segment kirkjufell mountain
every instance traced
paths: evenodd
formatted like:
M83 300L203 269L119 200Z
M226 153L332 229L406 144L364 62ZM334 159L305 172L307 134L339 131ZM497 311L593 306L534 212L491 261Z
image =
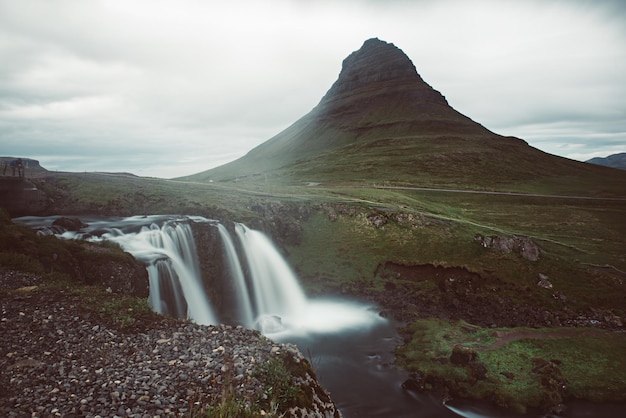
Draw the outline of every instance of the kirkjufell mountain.
M375 38L368 40L344 60L337 80L312 110L289 127L239 159L220 167L184 178L196 181L252 181L259 179L284 184L304 184L308 183L417 185L429 187L479 187L487 189L527 190L530 183L555 181L562 185L561 177L605 175L597 167L548 154L532 147L521 139L500 136L452 108L443 95L424 81L407 55L393 44Z

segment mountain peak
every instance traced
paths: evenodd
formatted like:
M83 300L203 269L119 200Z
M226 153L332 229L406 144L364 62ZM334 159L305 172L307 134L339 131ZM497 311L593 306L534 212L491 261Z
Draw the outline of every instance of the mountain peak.
M360 49L351 53L342 63L342 69L338 78L329 91L327 95L339 94L349 92L355 88L361 87L373 82L380 82L406 78L408 82L422 81L410 59L404 52L391 43L372 38L365 41Z
M420 121L436 119L458 119L459 114L450 107L444 96L427 84L418 73L413 63L404 52L393 44L374 37L365 41L359 49L353 52L343 60L341 71L337 79L319 103L318 110L321 117L339 118L346 124L358 129L364 124L367 125L391 122L388 117L392 114L393 121Z
M341 98L341 96L358 94L361 89L384 91L394 94L399 91L409 88L413 91L417 88L437 93L430 98L446 101L442 96L423 81L409 57L399 48L392 43L388 43L377 38L372 38L365 41L360 49L353 52L343 61L341 71L338 78L321 101L330 101Z

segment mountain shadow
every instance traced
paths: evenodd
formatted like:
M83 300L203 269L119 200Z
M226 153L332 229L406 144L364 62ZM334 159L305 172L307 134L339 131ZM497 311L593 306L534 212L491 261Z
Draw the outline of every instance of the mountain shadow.
M612 195L626 189L626 176L620 179L620 187L613 187L602 181L613 174L595 166L548 154L532 147L520 139L498 135L452 108L443 95L422 80L411 60L395 45L375 38L365 41L361 48L350 54L344 61L338 78L314 109L286 129L237 160L220 167L182 178L195 181L259 181L280 184L380 184L524 191L534 191L567 193L582 188L606 195Z

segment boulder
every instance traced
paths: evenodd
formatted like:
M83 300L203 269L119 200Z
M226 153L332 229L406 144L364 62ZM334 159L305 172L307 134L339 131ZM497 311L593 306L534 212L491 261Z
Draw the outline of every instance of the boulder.
M61 217L57 219L51 224L54 226L61 227L68 231L78 231L87 226L89 226L77 218Z
M497 251L504 253L512 253L516 245L514 238L509 238L498 236L492 237L492 242L491 247Z
M521 257L530 261L538 261L540 256L540 247L528 237L519 237L515 236L511 237L495 236L491 236L487 237L477 233L474 237L474 241L478 242L483 248L489 248L502 253L516 253L521 256Z
M530 239L526 237L519 238L519 254L524 258L530 261L538 261L540 254L540 249L538 245Z

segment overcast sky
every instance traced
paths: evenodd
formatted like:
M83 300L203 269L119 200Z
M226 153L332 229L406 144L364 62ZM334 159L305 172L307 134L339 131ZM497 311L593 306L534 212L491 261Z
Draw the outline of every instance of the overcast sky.
M626 2L594 0L481 1L463 0L341 0L212 1L192 0L0 0L0 155L37 158L46 169L69 171L128 171L139 175L169 178L196 173L232 161L289 126L315 106L337 78L343 59L373 36L395 44L409 56L424 80L444 95L452 107L497 133L519 137L543 151L580 160L626 151Z

